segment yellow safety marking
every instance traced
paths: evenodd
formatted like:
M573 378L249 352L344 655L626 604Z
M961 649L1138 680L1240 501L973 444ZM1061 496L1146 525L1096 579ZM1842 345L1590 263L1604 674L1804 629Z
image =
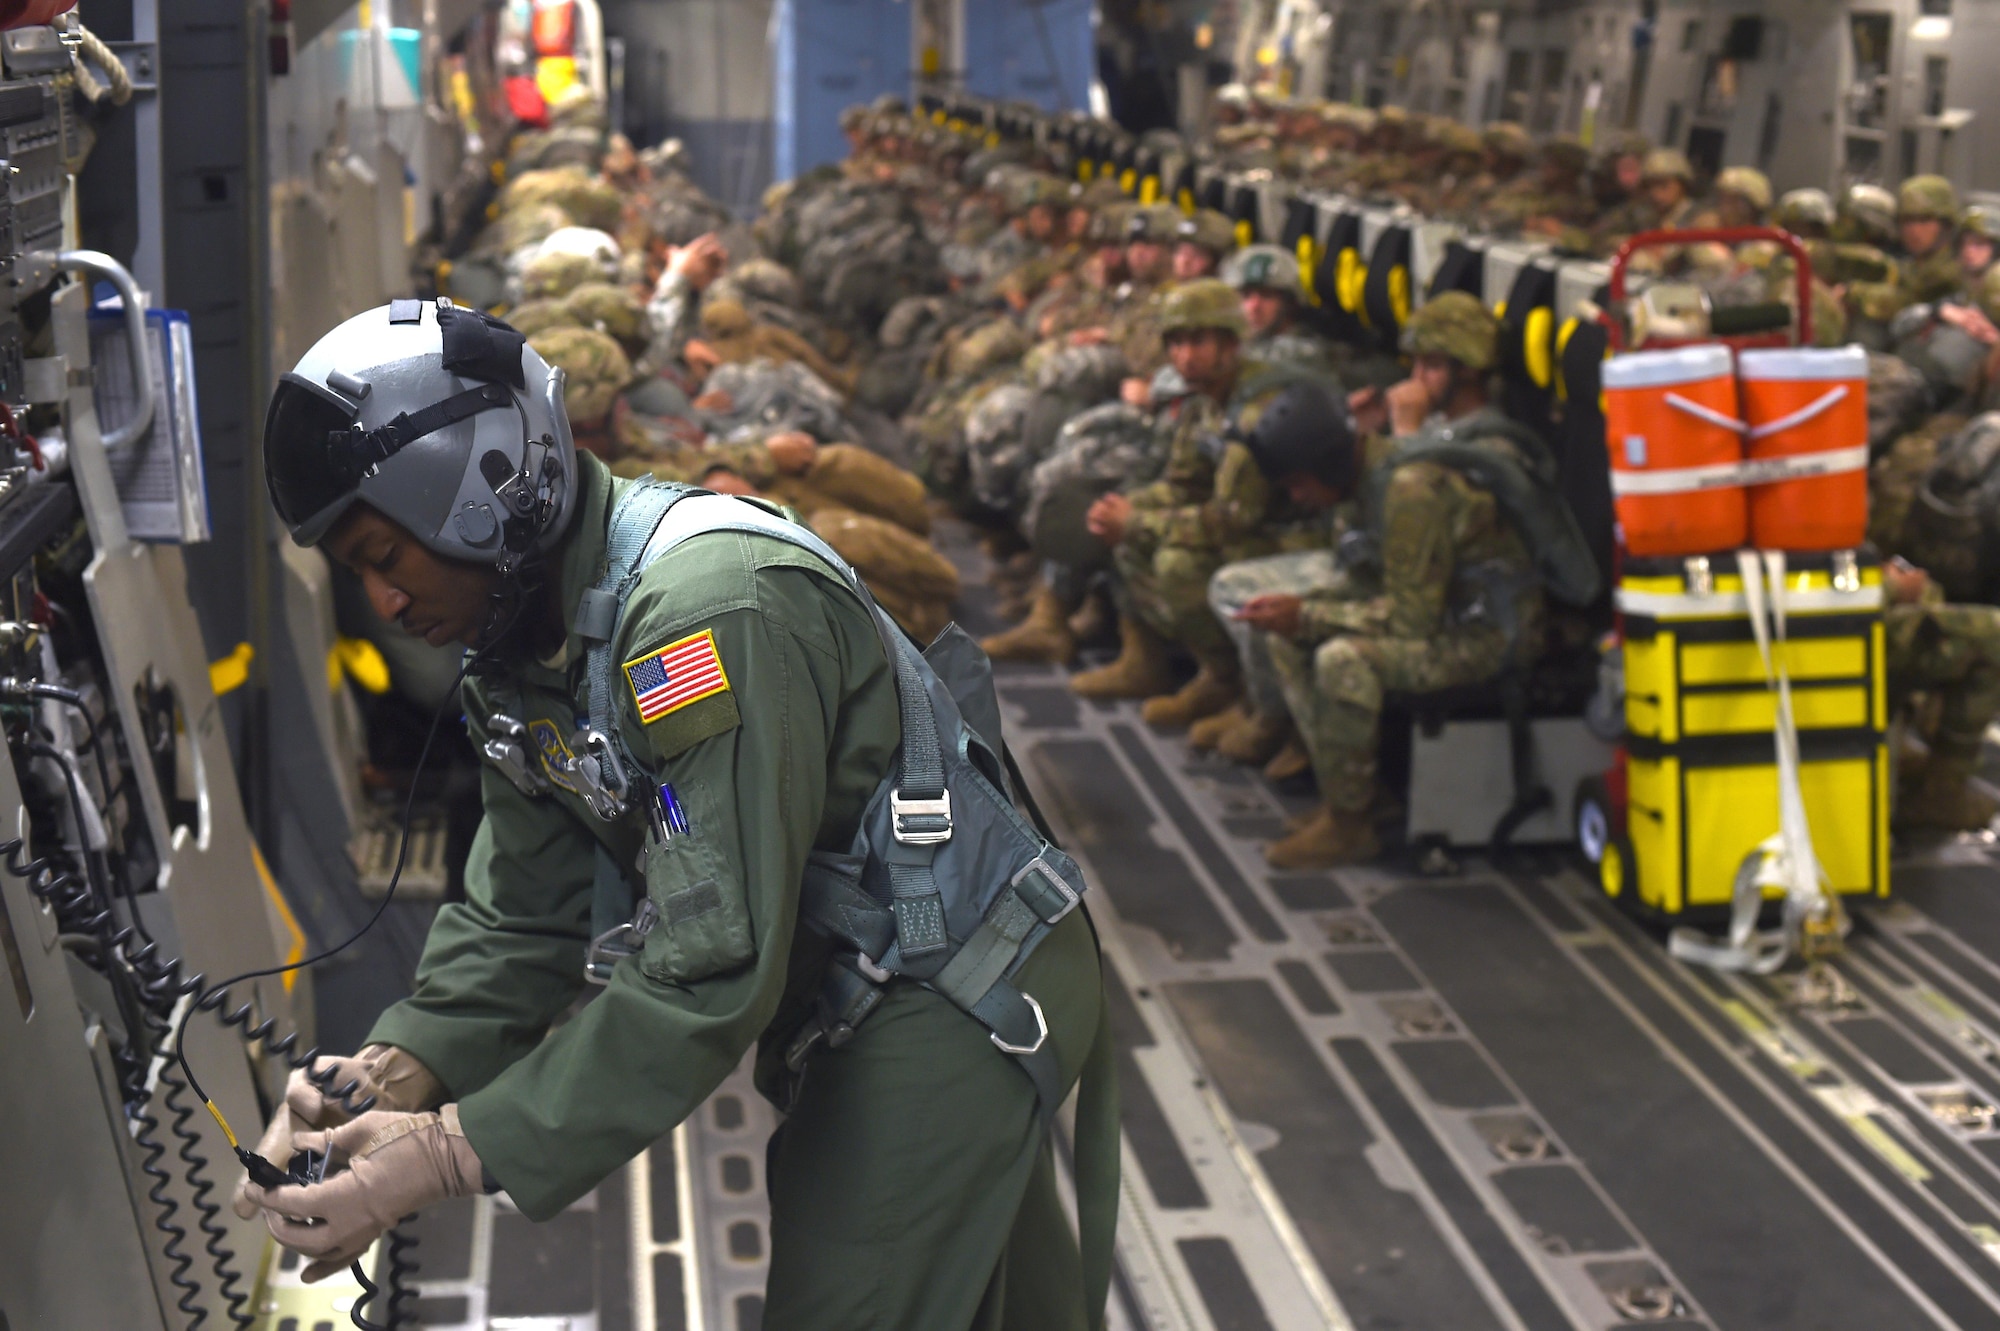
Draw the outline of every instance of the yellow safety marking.
M306 937L295 916L277 885L259 846L253 841L251 847L254 866L264 890L276 909L291 941L290 946L283 960L284 965L291 966L303 958L306 952ZM297 976L297 971L286 971L281 978L286 993L292 992Z
M1411 314L1411 283L1408 267L1397 265L1390 270L1387 280L1388 297L1394 319L1399 328L1407 324Z
M1967 1227L1968 1234L1984 1248L2000 1248L2000 1229L1984 1223L1975 1223Z
M389 667L374 643L364 639L340 637L329 651L327 661L328 691L337 691L344 675L369 693L378 695L387 692L391 683Z
M1889 1166L1915 1183L1926 1183L1932 1176L1931 1171L1888 1133L1875 1119L1867 1115L1855 1114L1843 1118L1852 1131Z
M208 670L212 691L218 698L240 687L247 682L250 664L254 656L254 648L248 641L240 643L226 656L209 664Z
M1965 1010L1948 997L1927 986L1917 986L1913 992L1918 1001L1949 1022L1956 1024L1970 1024L1971 1018Z
M1538 388L1546 389L1551 386L1554 376L1553 332L1554 324L1553 312L1546 305L1531 310L1523 323L1523 360L1529 376Z

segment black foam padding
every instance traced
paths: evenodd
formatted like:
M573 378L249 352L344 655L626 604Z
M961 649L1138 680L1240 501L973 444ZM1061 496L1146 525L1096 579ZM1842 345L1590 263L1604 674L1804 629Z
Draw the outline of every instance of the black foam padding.
M1355 993L1374 993L1408 991L1422 987L1420 982L1394 953L1384 949L1359 949L1327 953L1327 960L1344 986Z
M1534 1230L1545 1247L1554 1255L1619 1252L1638 1246L1634 1237L1573 1166L1567 1164L1522 1165L1496 1174L1495 1185L1523 1222Z
M1166 992L1234 1117L1276 1130L1278 1142L1258 1154L1264 1170L1355 1327L1451 1328L1455 1331L1480 1331L1500 1324L1415 1196L1383 1182L1368 1154L1375 1137L1265 980L1248 979L1170 985Z
M1150 832L1153 816L1105 744L1095 739L1041 741L1032 748L1032 759L1051 796L1048 806L1052 817L1070 829L1102 885L1114 899L1125 922L1154 930L1175 957L1195 961L1226 960L1237 937L1179 854L1158 846Z
M1120 725L1112 727L1113 736L1165 812L1252 934L1266 942L1283 942L1288 935L1253 892L1240 871L1196 815L1184 794L1133 727Z
M1340 1006L1308 964L1297 960L1281 960L1276 963L1275 969L1304 1009L1311 1015L1320 1016L1338 1015Z
M1124 1137L1138 1161L1154 1200L1164 1209L1206 1208L1208 1199L1132 1052L1138 1048L1150 1047L1155 1043L1133 999L1118 974L1108 964L1104 969L1106 1000L1119 1069L1120 1115Z
M1558 488L1574 514L1609 588L1612 584L1615 514L1606 441L1606 422L1601 406L1602 368L1608 335L1600 323L1580 322L1562 349L1561 372L1566 392L1560 427L1554 436L1558 466Z
M1448 243L1444 257L1433 274L1425 294L1426 301L1450 291L1460 291L1483 298L1484 284L1484 253L1455 240Z
M1224 1238L1205 1237L1178 1240L1177 1246L1214 1325L1221 1331L1272 1331L1272 1325L1229 1241Z
M1378 237L1368 256L1369 267L1362 295L1362 304L1379 346L1386 351L1396 351L1401 333L1390 294L1390 276L1399 266L1407 270L1412 250L1411 230L1404 226L1394 226L1385 229Z
M1514 1104L1516 1099L1475 1046L1462 1039L1402 1040L1391 1046L1433 1103L1444 1108L1466 1110L1497 1108Z
M1780 1167L1495 884L1453 887L1404 886L1373 905L1374 913L1558 1137L1567 1145L1720 1327L1783 1325L1842 1331L1918 1325L1926 1319L1913 1302ZM1600 945L1579 949L1590 965L1768 1140L1809 1174L1815 1186L1953 1317L1977 1325L1991 1315L1933 1256L1809 1138L1619 955ZM1634 947L1659 946L1634 934Z

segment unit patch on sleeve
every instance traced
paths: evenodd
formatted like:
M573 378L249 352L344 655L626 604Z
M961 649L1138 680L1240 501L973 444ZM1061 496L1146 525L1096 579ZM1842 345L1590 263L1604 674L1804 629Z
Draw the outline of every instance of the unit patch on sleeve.
M642 723L650 724L690 704L731 690L711 630L703 630L625 663L624 668Z

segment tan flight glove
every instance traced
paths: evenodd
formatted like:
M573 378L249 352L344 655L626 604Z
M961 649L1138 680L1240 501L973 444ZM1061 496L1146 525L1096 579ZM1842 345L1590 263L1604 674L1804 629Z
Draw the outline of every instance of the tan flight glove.
M325 1095L304 1069L294 1069L287 1081L284 1105L273 1117L255 1151L283 1172L297 1149L293 1139L301 1132L334 1128L351 1118L340 1102L344 1098L357 1105L371 1095L376 1099L372 1108L411 1111L434 1107L446 1097L443 1086L424 1064L413 1055L394 1046L375 1043L350 1056L321 1057L314 1060L313 1070L323 1072L331 1066L333 1074L324 1080L334 1095ZM257 1214L258 1204L248 1196L250 1182L246 1174L238 1181L231 1207L240 1218L251 1219Z
M308 1284L342 1271L402 1218L446 1198L476 1194L482 1190L483 1167L460 1127L456 1103L434 1112L371 1111L328 1131L301 1131L292 1138L295 1149L329 1152L329 1174L322 1183L265 1190L251 1183L244 1193L264 1210L267 1227L280 1244L310 1259L301 1276Z

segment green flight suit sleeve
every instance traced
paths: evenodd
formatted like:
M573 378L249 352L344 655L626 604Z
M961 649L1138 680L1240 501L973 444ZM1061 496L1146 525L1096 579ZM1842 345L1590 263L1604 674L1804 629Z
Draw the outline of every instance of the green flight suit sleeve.
M1458 492L1447 469L1426 461L1399 467L1385 491L1381 549L1382 589L1378 595L1360 600L1342 598L1336 589L1323 589L1304 595L1297 639L1313 644L1343 633L1371 634L1404 639L1427 639L1441 628L1454 569Z
M474 839L464 874L466 901L442 906L428 935L411 996L385 1011L366 1040L403 1047L424 1062L456 1097L475 1091L533 1048L581 989L595 853L590 835L551 798L524 795L490 765L481 764L484 817ZM480 715L468 691L468 712Z
M804 568L764 566L751 552L776 542L721 532L688 542L654 564L627 605L616 656L623 662L709 632L728 687L641 725L623 672L616 676L621 730L640 762L673 786L693 826L646 859L646 890L662 915L637 959L619 964L608 987L567 1024L461 1104L461 1120L475 1152L524 1213L537 1220L553 1215L698 1108L771 1023L786 990L803 866L817 840L849 835L866 796L888 765L898 734L893 685L878 639L857 599Z

